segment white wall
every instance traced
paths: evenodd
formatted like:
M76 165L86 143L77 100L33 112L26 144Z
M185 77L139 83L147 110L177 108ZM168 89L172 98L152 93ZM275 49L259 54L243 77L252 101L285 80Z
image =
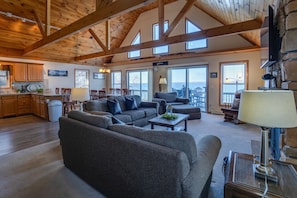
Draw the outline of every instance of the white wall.
M74 86L74 70L77 69L85 69L89 71L90 76L89 81L90 89L97 89L97 90L101 89L105 87L105 79L93 79L93 72L98 72L99 67L95 66L91 66L74 64L70 64L53 62L43 61L39 61L23 59L10 58L0 57L0 60L6 61L17 62L32 63L36 63L43 64L44 81L43 85L45 89L49 89L53 94L56 87L60 88L64 87L65 88L73 88ZM68 76L66 77L54 77L48 76L48 71L49 69L54 70L67 70L68 72Z

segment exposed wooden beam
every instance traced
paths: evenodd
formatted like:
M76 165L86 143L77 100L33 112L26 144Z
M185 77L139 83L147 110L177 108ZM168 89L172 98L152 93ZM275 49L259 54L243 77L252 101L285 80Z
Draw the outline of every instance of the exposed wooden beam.
M44 39L46 37L46 33L42 22L39 17L38 14L34 8L33 10L33 14L38 26L41 33Z
M189 58L198 57L213 56L230 54L239 53L243 53L257 51L263 50L257 46L251 46L253 47L240 48L236 48L224 50L219 50L204 52L198 52L200 53L192 52L188 52L175 54L163 55L159 56L147 57L139 59L133 59L125 61L120 61L112 63L104 63L103 66L114 66L130 64L135 64L147 62L158 61L169 60L178 59Z
M106 27L105 31L106 35L105 33L106 39L106 46L107 50L110 50L110 43L111 39L110 34L111 34L110 25L110 20L107 20L106 22L106 26L104 27Z
M106 52L107 50L106 46L102 43L100 39L92 29L90 29L88 30L93 37L99 45L103 50L104 51Z
M96 10L97 10L106 6L113 2L113 0L96 0Z
M46 19L45 26L46 36L50 35L51 25L51 0L46 0Z
M206 38L216 37L237 34L244 32L253 30L260 29L262 24L261 21L257 20L249 20L251 21L247 21L229 25L218 27L213 28L206 30L204 30L197 32L169 37L165 38L162 40L150 41L135 45L127 46L109 50L106 52L99 52L81 56L75 57L76 61L98 57L102 57L111 55L119 53L123 53L135 50L150 48L154 47L159 46L177 43L196 40Z
M158 0L158 13L159 21L158 19L159 27L159 39L162 39L164 34L164 0Z
M175 18L172 23L171 22L168 29L165 33L164 36L167 37L170 35L173 30L174 30L181 19L183 17L196 1L197 0L188 0L182 9Z
M56 42L62 39L70 36L78 32L86 29L90 27L103 22L109 19L114 17L128 12L132 10L136 9L145 5L145 4L153 2L155 0L128 0L130 1L122 0L118 0L108 5L103 9L96 10L96 11L86 16L54 33L28 47L24 49L24 54L31 52L40 48Z

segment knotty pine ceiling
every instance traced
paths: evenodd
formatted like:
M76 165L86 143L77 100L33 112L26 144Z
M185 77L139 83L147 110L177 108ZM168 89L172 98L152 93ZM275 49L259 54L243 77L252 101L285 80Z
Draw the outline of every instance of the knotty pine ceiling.
M101 65L112 62L112 56L103 56L87 58L82 60L77 60L76 57L116 49L120 47L122 42L139 15L143 12L156 8L160 8L165 5L177 1L175 0L79 0L0 0L0 56L7 57L13 57L37 60L94 65ZM195 6L220 22L224 25L228 25L251 20L256 19L262 22L267 14L268 5L278 7L278 0L188 0L191 6ZM242 33L241 36L248 40L252 45L260 47L260 29L255 30Z

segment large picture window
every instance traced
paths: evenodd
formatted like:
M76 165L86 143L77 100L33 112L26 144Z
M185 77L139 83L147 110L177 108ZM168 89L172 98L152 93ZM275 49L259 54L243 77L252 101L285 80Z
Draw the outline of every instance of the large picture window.
M246 78L247 70L247 62L231 62L227 63L221 63L221 78L220 105L223 105L232 103L234 98L234 94L239 91L247 88L247 82Z
M128 86L133 95L140 95L142 100L147 101L149 100L149 95L148 91L150 86L151 86L149 82L149 71L147 70L134 70L132 71L128 71L127 76L128 74Z

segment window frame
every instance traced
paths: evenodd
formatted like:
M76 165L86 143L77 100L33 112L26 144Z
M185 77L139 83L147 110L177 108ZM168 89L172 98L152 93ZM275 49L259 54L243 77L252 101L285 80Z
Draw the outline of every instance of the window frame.
M128 59L135 59L141 57L141 50L132 50L134 51L130 51L127 53ZM130 45L133 46L131 45L136 45L141 43L141 33L139 30L138 32L133 39ZM139 56L131 56L131 54L132 52L136 52L137 51L139 52ZM136 39L139 35L139 43L134 43Z
M204 39L200 39L191 41L185 42L185 50L187 51L191 51L199 49L203 49L208 48L208 39L206 38ZM199 41L201 40L205 40L205 47L189 48L188 47L189 43L192 42ZM200 30L196 32L198 32L202 30L201 28L192 21L190 19L186 18L185 21L185 32L186 34L195 33L193 32L189 32L187 31L188 27L187 29L188 25L188 22L192 24Z
M90 86L90 71L87 69L75 69L74 72L74 87L77 88L89 88ZM78 79L77 72L85 72L86 74L86 75L85 81L81 87L80 83L81 84L79 81L81 80Z
M237 91L243 90L242 89L239 88L243 86L243 89L244 90L248 89L248 73L249 61L247 60L238 60L240 61L221 62L220 63L220 81L219 100L219 104L220 106L224 106L232 104L234 99L234 95L236 91L239 92ZM239 74L234 77L236 78L232 77L230 78L232 82L229 83L224 81L225 79L227 82L227 78L223 78L225 77L224 67L226 66L239 65L239 64L243 64L244 66L243 70L243 74L237 73ZM236 87L234 92L231 92L226 95L230 95L229 96L225 96L226 99L225 100L223 96L225 92L223 92L224 88L224 84L228 84L230 85L235 84ZM241 84L238 80L243 81ZM243 77L245 78L241 79L239 78Z
M113 88L120 88L121 90L122 86L122 71L111 71L110 76L110 84L111 82L110 87ZM115 87L114 84L115 86L114 79L114 74L116 73L120 73L120 87Z
M168 54L169 52L169 45L161 45L163 46L153 47L152 50L152 54L155 55ZM160 40L159 36L159 32L160 28L159 27L159 23L156 23L152 24L152 40L155 41ZM156 49L161 47L167 47L167 51L166 52L156 53ZM169 26L169 20L165 20L164 23L164 32L166 32L168 30ZM154 26L158 26L158 38L155 38L154 35L155 35ZM165 25L167 25L167 28L165 28Z

